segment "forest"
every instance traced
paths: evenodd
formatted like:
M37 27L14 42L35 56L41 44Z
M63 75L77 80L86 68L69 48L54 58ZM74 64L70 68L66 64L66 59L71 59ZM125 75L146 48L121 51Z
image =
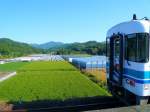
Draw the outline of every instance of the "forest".
M87 41L89 42L79 43L75 42L75 43L64 44L52 47L48 49L37 48L33 46L30 44L19 42L17 42L7 38L0 38L0 57L1 59L6 58L16 57L29 55L29 54L46 53L56 54L61 55L78 54L82 54L97 55L105 55L105 42Z
M8 58L15 57L24 56L29 54L38 53L42 53L43 51L44 50L38 49L33 47L28 44L14 41L7 38L0 38L0 56L1 60L3 58Z
M57 54L83 54L98 55L105 55L105 49L106 51L105 42L87 41L89 42L79 43L77 43L65 44L60 47L52 48L48 50L47 51L47 52L51 52L51 51Z

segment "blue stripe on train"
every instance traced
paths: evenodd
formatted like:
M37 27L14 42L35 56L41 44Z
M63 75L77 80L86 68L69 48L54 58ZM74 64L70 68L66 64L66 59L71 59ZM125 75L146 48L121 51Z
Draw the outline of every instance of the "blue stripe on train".
M150 71L138 71L131 69L125 68L124 71L125 74L128 74L123 76L126 78L128 78L134 80L135 80L136 84L137 83L143 84L150 83ZM147 79L148 80L143 80L143 79ZM130 77L130 76L131 76L132 77ZM137 78L139 79L136 79Z
M136 83L145 84L150 83L150 71L137 71L132 69L124 68L124 73L123 77L125 78L129 78L130 79L135 80ZM143 79L147 79L148 80L143 80ZM113 75L115 75L114 73ZM137 78L139 79L136 79Z
M133 77L143 79L150 79L150 71L137 71L132 69L124 68L124 74L126 74Z
M124 74L124 76L122 77L134 80L136 83L145 84L146 84L150 83L150 79L148 80L136 79L131 77Z

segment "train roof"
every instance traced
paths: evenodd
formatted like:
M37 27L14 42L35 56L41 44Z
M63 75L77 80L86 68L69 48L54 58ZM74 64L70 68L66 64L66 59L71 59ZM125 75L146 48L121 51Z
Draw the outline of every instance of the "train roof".
M122 33L123 34L128 34L137 33L141 33L145 32L146 33L150 33L150 21L148 20L132 20L130 21L121 23L116 25L109 29L107 33L107 37L110 37L114 34Z

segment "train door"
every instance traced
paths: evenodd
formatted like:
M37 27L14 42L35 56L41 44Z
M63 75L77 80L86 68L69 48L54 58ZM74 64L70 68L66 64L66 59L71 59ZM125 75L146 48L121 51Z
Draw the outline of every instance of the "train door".
M121 35L114 35L110 40L110 47L111 45L110 50L110 80L116 84L120 86L122 85L122 80L123 68L124 56L124 51L123 53L124 49L123 48L124 44L123 46L124 41L123 40L123 36Z

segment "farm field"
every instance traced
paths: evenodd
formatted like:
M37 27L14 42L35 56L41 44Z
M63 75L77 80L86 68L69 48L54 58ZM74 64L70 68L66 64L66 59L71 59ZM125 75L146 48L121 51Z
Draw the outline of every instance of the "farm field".
M90 80L84 75L80 73L77 69L68 63L64 61L52 62L46 62L42 61L40 62L16 63L17 66L13 68L13 70L17 70L17 75L14 76L0 83L0 101L9 102L28 102L44 100L58 100L63 101L69 99L80 98L85 97L106 96L108 95L108 93ZM9 70L6 65L3 65L3 70ZM9 69L12 70L12 68Z
M29 63L27 62L12 62L10 63L0 64L0 72L4 72L15 71L22 67L23 66Z
M69 62L63 61L50 61L52 62L48 61L36 61L34 62L29 62L30 64L25 65L27 66L19 67L21 68L17 71L73 71L78 70L73 66L68 63Z

